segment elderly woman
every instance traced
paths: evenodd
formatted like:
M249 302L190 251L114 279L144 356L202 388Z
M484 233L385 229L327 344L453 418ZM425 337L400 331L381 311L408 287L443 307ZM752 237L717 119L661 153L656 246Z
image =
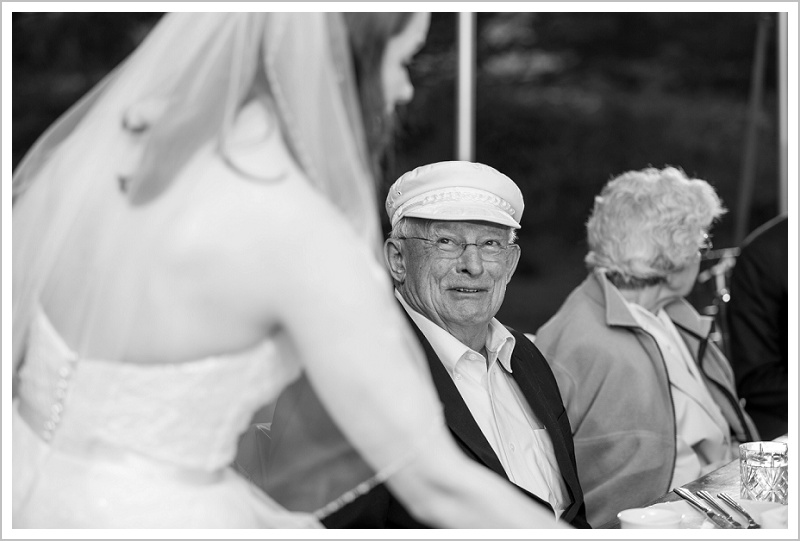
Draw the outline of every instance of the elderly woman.
M589 252L585 259L591 273L569 296L559 310L536 334L536 343L550 363L557 379L573 430L579 476L585 495L588 521L594 526L600 526L622 509L640 506L734 459L738 443L758 437L751 420L739 405L730 363L709 339L713 320L698 314L685 299L697 277L702 252L710 247L708 230L725 211L714 189L704 180L688 178L681 170L669 167L629 171L609 181L597 198L587 226Z

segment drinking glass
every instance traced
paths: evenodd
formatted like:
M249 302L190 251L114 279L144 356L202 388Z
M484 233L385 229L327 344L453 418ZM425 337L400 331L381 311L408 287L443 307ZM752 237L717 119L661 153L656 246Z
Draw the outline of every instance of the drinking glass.
M788 447L786 443L780 442L752 442L739 445L740 455L740 469L741 483L740 496L744 499L773 502L786 505L788 492Z

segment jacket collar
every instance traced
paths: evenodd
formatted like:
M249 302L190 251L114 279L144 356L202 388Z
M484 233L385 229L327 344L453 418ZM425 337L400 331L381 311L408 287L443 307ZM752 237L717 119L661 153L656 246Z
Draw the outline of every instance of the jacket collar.
M606 277L605 273L600 270L594 270L585 281L587 295L596 302L605 307L606 324L610 326L640 327L628 308L625 300L619 291ZM669 303L664 309L676 325L702 339L708 337L711 332L713 321L712 317L699 315L689 302L682 298Z
M444 408L445 418L448 426L453 434L463 447L473 453L477 460L499 475L507 479L507 475L500 461L469 410L447 370L430 343L411 317L407 314L408 319L418 339L424 350L433 381L436 387Z

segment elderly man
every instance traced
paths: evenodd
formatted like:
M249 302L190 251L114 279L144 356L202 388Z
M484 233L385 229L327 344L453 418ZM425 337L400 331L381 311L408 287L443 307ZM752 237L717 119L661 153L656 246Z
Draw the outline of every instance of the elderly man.
M396 296L410 318L425 349L435 385L444 404L446 420L466 454L551 506L557 516L578 526L585 526L582 494L577 475L570 427L555 379L537 348L522 334L505 327L494 318L503 303L505 291L520 258L520 248L514 242L524 206L520 190L511 179L487 165L468 162L443 162L422 166L400 177L391 188L385 204L393 229L384 246L385 259L396 288Z
M488 166L469 162L443 162L422 166L400 177L391 188L385 204L393 229L384 246L385 260L396 287L396 297L407 313L426 352L433 379L444 407L447 424L467 455L518 486L534 498L553 509L555 515L577 527L587 527L582 491L578 480L570 427L555 379L543 356L525 336L502 325L494 317L503 302L506 287L519 262L520 248L514 242L524 205L521 192L511 179ZM330 526L396 526L417 527L388 492L379 487L323 522Z

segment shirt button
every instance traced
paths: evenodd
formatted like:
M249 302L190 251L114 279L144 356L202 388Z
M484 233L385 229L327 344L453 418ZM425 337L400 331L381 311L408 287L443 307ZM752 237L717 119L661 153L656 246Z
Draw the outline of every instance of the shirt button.
M463 379L462 378L461 374L457 374L459 373L455 374L455 379L459 380Z
M515 446L513 443L509 445L509 448L511 452L514 452L515 450Z

